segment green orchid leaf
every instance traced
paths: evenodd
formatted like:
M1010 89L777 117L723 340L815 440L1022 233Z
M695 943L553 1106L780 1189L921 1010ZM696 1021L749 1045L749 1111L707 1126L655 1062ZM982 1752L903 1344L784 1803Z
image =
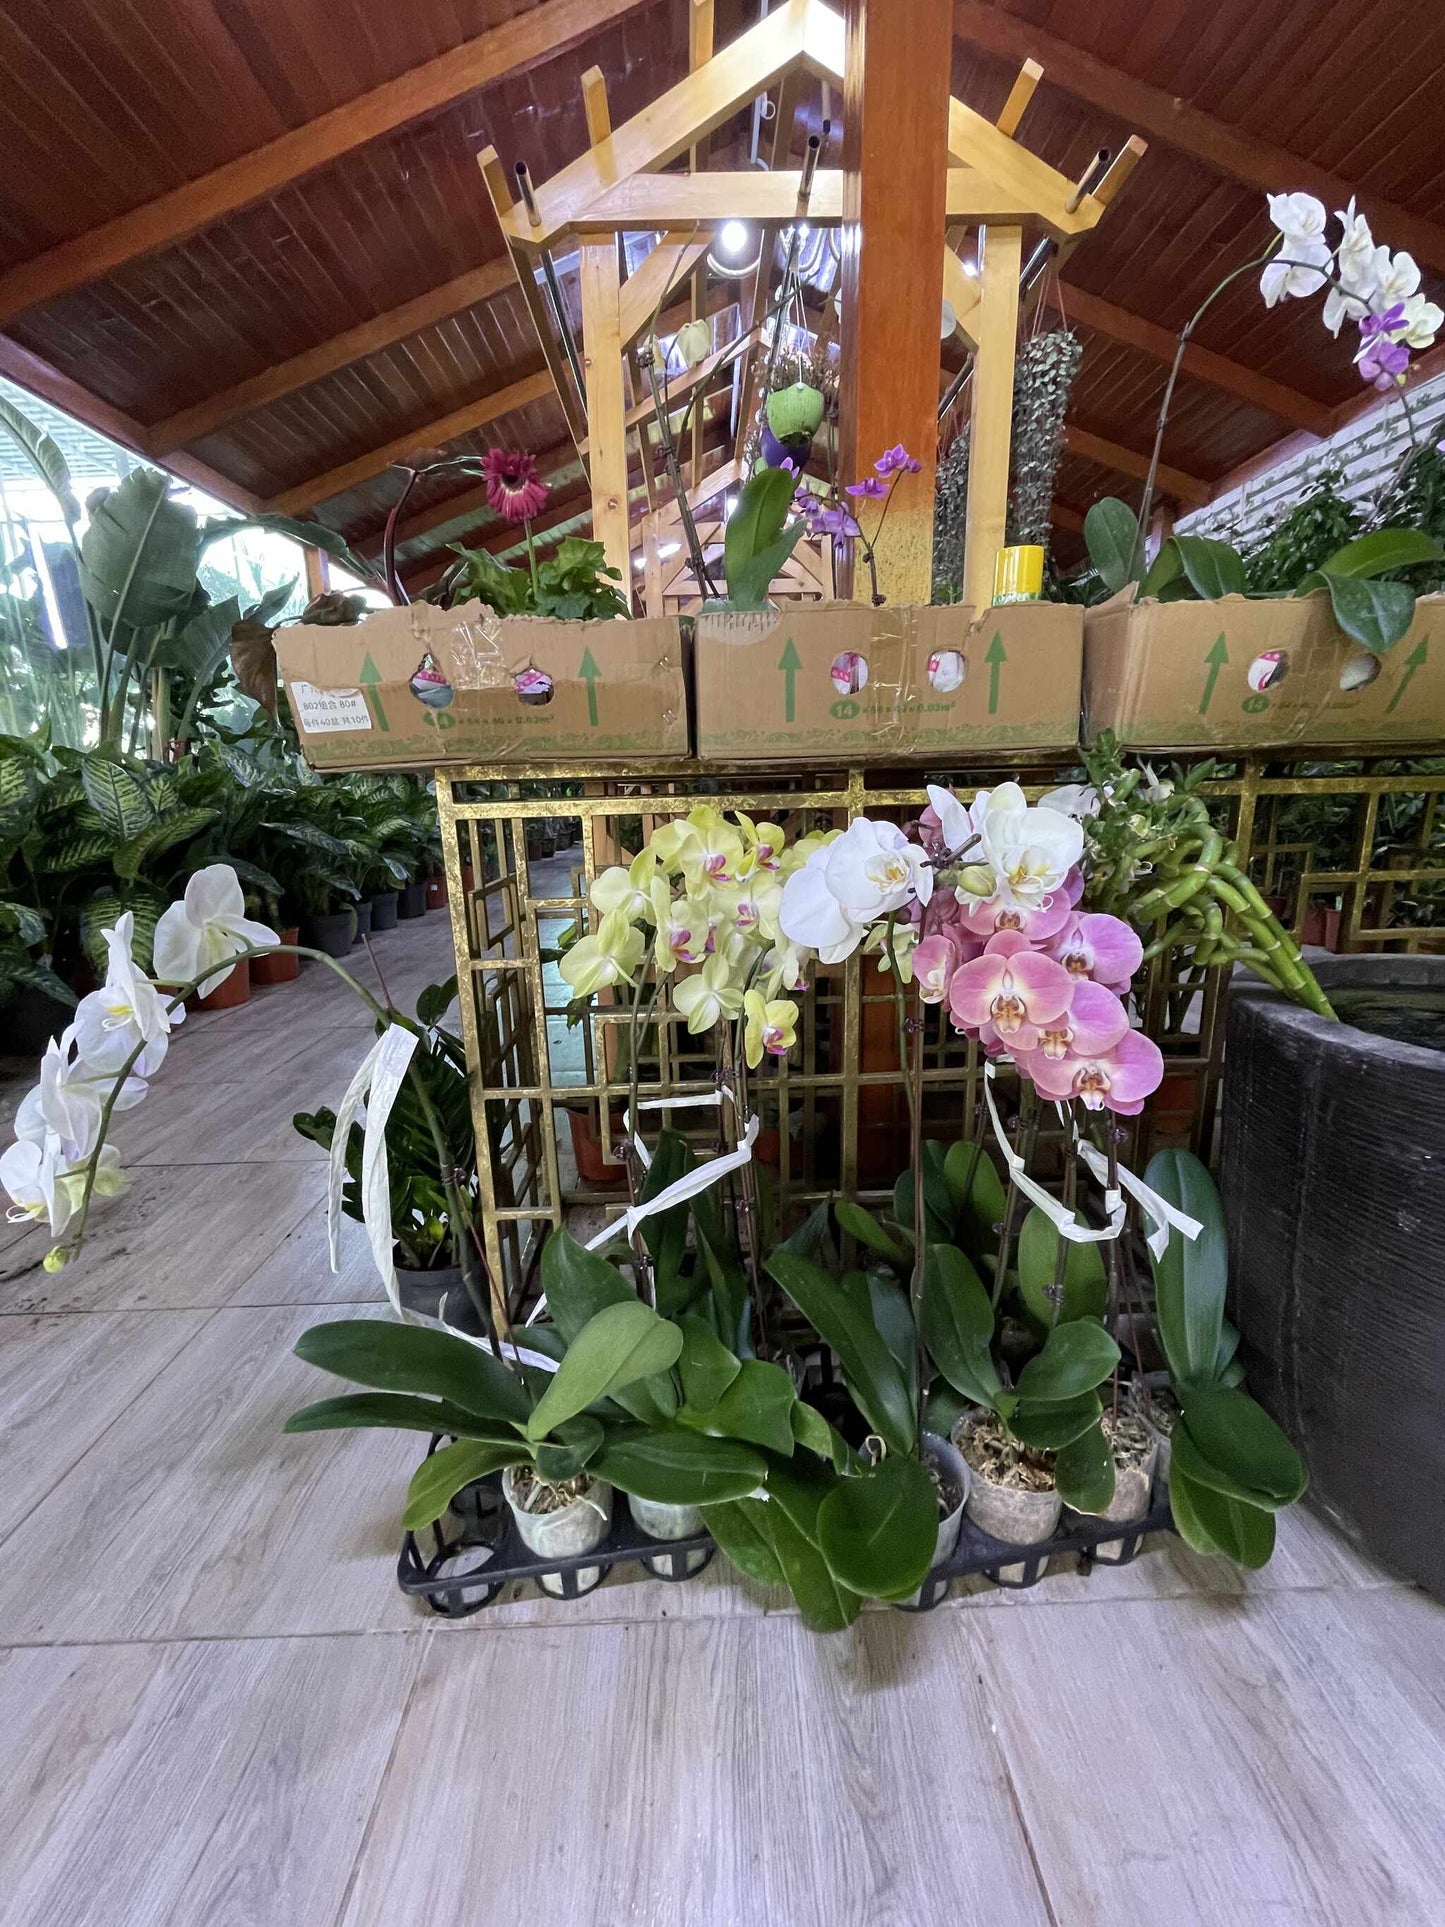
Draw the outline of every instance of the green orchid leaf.
M791 1413L797 1397L789 1374L779 1365L752 1359L742 1362L728 1386L710 1408L702 1411L679 1408L678 1422L707 1435L741 1440L765 1447L787 1458L793 1453L794 1438Z
M694 1414L710 1412L740 1373L741 1361L717 1337L705 1319L698 1314L688 1313L678 1320L683 1333L683 1347L677 1363L686 1405Z
M1162 1256L1151 1256L1156 1292L1156 1311L1161 1343L1174 1380L1208 1383L1216 1377L1228 1276L1228 1239L1222 1202L1210 1174L1198 1158L1185 1150L1168 1150L1157 1153L1146 1167L1145 1183L1176 1208L1199 1221L1203 1228L1193 1241L1172 1227Z
M399 1429L462 1438L483 1439L498 1443L518 1443L517 1434L502 1422L479 1418L453 1402L393 1393L368 1392L338 1396L311 1404L290 1415L283 1429L287 1434L336 1429Z
M737 1440L708 1437L682 1427L640 1431L634 1437L613 1433L591 1464L594 1475L637 1497L664 1504L704 1506L745 1499L765 1486L768 1465L761 1455Z
M1043 1209L1031 1207L1021 1228L1018 1249L1018 1286L1030 1315L1045 1328L1081 1317L1103 1318L1107 1306L1108 1288L1104 1262L1098 1244L1066 1242ZM1051 1296L1061 1241L1066 1245L1061 1305L1056 1312Z
M1117 498L1103 498L1091 506L1085 517L1084 533L1091 564L1111 594L1140 579L1144 571L1144 554L1136 514Z
M850 1200L834 1200L833 1211L839 1229L863 1245L901 1267L912 1264L912 1252L868 1209Z
M840 1359L850 1391L872 1430L881 1436L891 1451L907 1453L913 1441L914 1409L906 1379L875 1325L833 1278L794 1252L778 1247L767 1258L766 1269Z
M1163 599L1165 590L1182 591L1182 595L1177 594L1171 599L1182 599L1192 594L1192 586L1185 575L1183 560L1176 542L1171 536L1162 542L1154 560L1145 574L1140 589L1140 596Z
M526 1424L527 1437L535 1440L545 1438L549 1432L596 1401L669 1369L676 1362L682 1346L682 1331L636 1298L629 1303L613 1304L596 1313L570 1343L566 1354Z
M546 1241L541 1258L541 1279L553 1325L570 1344L590 1319L607 1306L637 1302L635 1290L610 1262L585 1248L560 1228ZM677 1409L676 1393L669 1376L661 1374L649 1381L634 1384L613 1393L614 1401L642 1423L657 1424L669 1422Z
M535 1451L536 1470L542 1479L555 1485L577 1476L594 1460L602 1447L606 1436L603 1425L593 1416L580 1414L553 1428L550 1439L538 1444Z
M1445 558L1445 549L1435 537L1413 528L1387 527L1357 537L1343 545L1319 565L1319 572L1337 577L1370 577Z
M872 1598L903 1598L917 1589L934 1562L938 1525L938 1505L932 1481L918 1459L890 1454L882 1463L857 1476L841 1479L820 1505L818 1516L819 1546L834 1577L850 1590Z
M1170 538L1191 586L1201 599L1214 600L1230 594L1245 595L1249 588L1243 560L1231 544L1216 539L1183 535Z
M1121 1357L1116 1342L1097 1320L1082 1318L1053 1328L1040 1352L1022 1367L1016 1387L1021 1403L1066 1403L1091 1391L1111 1373Z
M988 1292L967 1257L953 1245L931 1245L926 1254L921 1316L923 1341L934 1364L957 1393L976 1403L992 1406L1002 1386L990 1350L996 1322Z
M946 1175L946 1154L944 1146L934 1140L925 1140L923 1147L923 1186L928 1239L941 1242L951 1242L956 1214L952 1190ZM914 1174L911 1168L904 1171L895 1182L893 1198L893 1214L901 1228L911 1236L914 1226Z
M1232 1495L1247 1496L1250 1503L1272 1509L1295 1502L1307 1487L1307 1473L1302 1460L1282 1430L1257 1402L1240 1390L1221 1387L1202 1388L1184 1382L1176 1387L1185 1418L1181 1429L1186 1435L1186 1476ZM1190 1447L1198 1450L1199 1463L1190 1461Z
M498 1469L526 1463L529 1455L519 1440L510 1444L464 1439L435 1452L422 1462L410 1481L404 1515L405 1530L416 1532L437 1521L458 1491Z
M1098 1421L1103 1407L1097 1393L1090 1391L1068 1400L1054 1403L1020 1402L1008 1418L1009 1431L1024 1444L1035 1450L1059 1451L1070 1445Z
M1104 1512L1114 1497L1115 1468L1112 1454L1100 1424L1094 1423L1058 1451L1055 1463L1056 1486L1064 1502L1080 1512L1096 1514Z
M442 1397L479 1417L526 1424L531 1404L520 1379L488 1352L460 1338L422 1326L407 1326L379 1320L340 1320L317 1326L303 1334L295 1348L296 1356L335 1375L376 1389Z
M849 1466L851 1455L846 1442L817 1410L800 1399L795 1399L790 1414L790 1423L795 1441L841 1472Z
M953 1202L953 1214L960 1226L960 1241L966 1251L975 1261L998 1250L998 1227L1006 1211L1006 1190L991 1159L984 1147L961 1139L949 1147L944 1158L945 1179Z
M875 1270L866 1273L865 1282L869 1311L875 1325L910 1386L914 1386L916 1370L916 1333L913 1315L908 1296L897 1281L882 1271Z
M1324 587L1330 596L1335 621L1344 632L1372 653L1382 656L1408 633L1414 618L1415 596L1408 584L1337 575L1318 570L1302 580L1296 592L1300 596Z
M763 1501L743 1499L728 1503L704 1507L704 1521L718 1546L743 1575L761 1585L783 1588L788 1583L776 1553L767 1523L768 1507Z
M724 568L729 601L737 606L761 606L774 573L791 550L804 525L798 523L790 541L782 532L797 481L792 472L782 469L766 469L751 478L739 492L734 510L728 519L724 536Z
M1222 1554L1247 1568L1256 1569L1267 1563L1275 1546L1275 1521L1272 1513L1197 1485L1171 1463L1170 1484L1171 1507L1176 1528L1190 1548L1205 1555Z

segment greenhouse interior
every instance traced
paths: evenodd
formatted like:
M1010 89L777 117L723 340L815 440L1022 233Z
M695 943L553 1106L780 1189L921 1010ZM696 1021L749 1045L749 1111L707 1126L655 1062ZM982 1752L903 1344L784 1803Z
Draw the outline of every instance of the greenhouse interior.
M1436 0L1098 0L149 0L0 0L0 1722L0 1927L663 1927L1439 1927L1445 1908L1445 218L1445 16Z

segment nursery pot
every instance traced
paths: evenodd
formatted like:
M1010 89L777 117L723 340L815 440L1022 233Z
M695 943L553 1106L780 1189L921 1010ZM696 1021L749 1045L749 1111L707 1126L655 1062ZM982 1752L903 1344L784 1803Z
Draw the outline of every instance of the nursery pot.
M1283 1427L1307 1462L1313 1495L1369 1550L1437 1594L1445 1594L1445 1431L1440 1424L1440 1385L1445 1382L1445 1293L1441 1290L1445 1226L1445 956L1394 955L1329 957L1315 971L1341 1021L1319 1018L1262 989L1232 994L1228 1015L1221 1182L1229 1233L1232 1318L1240 1329L1250 1388Z
M1314 902L1308 906L1303 920L1300 939L1303 944L1323 947L1333 952L1338 951L1341 922L1341 911L1336 907Z
M1085 1513L1066 1506L1061 1509L1065 1527L1084 1526L1097 1518L1112 1523L1133 1524L1147 1516L1151 1506L1159 1448L1159 1435L1150 1428L1152 1436L1150 1448L1142 1465L1123 1468L1115 1465L1115 1488L1110 1504L1099 1513ZM1118 1557L1122 1552L1126 1540L1119 1538L1097 1542L1094 1553L1105 1560Z
M428 911L444 909L448 902L448 889L446 877L442 875L428 878L425 888L425 904Z
M579 1180L595 1186L613 1186L626 1182L626 1172L622 1164L610 1164L604 1161L604 1147L597 1132L595 1107L590 1102L583 1106L566 1108L573 1153ZM621 1113L610 1112L609 1125L614 1143L625 1134L625 1125Z
M613 1487L594 1480L586 1493L568 1505L548 1514L524 1511L517 1503L516 1469L509 1467L503 1472L503 1494L511 1508L522 1541L538 1558L559 1559L586 1553L602 1541L610 1527ZM600 1580L603 1568L595 1566L578 1569L575 1575L579 1591L591 1590ZM543 1591L557 1597L565 1596L559 1576L541 1575L537 1582Z
M256 986L272 986L296 980L299 976L300 960L291 950L259 954L249 959L251 985ZM281 945L296 945L299 940L299 927L291 926L278 931Z
M303 941L306 947L318 950L330 957L341 958L347 956L352 944L355 919L352 909L348 908L340 911L307 917L301 926Z
M225 981L204 995L187 998L187 1007L197 1012L219 1011L237 1007L249 1001L251 980L249 959L244 958L233 966Z
M397 923L398 911L398 892L394 889L376 893L370 900L371 912L371 928L373 934L393 929Z
M355 928L353 938L353 944L372 933L372 904L370 899L362 899L355 906Z
M421 918L425 915L427 885L423 882L412 882L399 891L398 914L400 918L408 920Z
M1055 1489L1037 1492L995 1483L969 1464L969 1487L965 1508L968 1516L983 1532L1010 1545L1032 1546L1051 1539L1058 1525L1063 1503ZM1001 1578L1023 1580L1023 1564L1001 1567ZM961 1442L976 1421L965 1417L955 1429L955 1440Z
M688 1538L703 1530L704 1522L702 1512L697 1506L650 1501L629 1493L628 1505L633 1521L649 1538L665 1542ZM684 1554L684 1565L689 1575L702 1569L708 1563L710 1548L702 1547ZM673 1578L670 1561L665 1563L647 1555L641 1562L655 1576Z
M27 986L18 989L8 1003L0 1006L0 1016L4 1029L4 1046L0 1055L27 1058L42 1056L51 1038L57 1038L74 1018L74 1006L48 996L45 992Z
M957 1504L946 1516L940 1516L931 1570L943 1563L956 1549L973 1476L971 1469L962 1454L952 1442L934 1433L926 1431L923 1435L924 1459L933 1461L954 1483L960 1495ZM897 1603L906 1606L920 1604L922 1588Z
M483 1336L483 1325L466 1287L460 1267L441 1267L422 1269L404 1268L397 1264L396 1275L401 1302L406 1309L432 1317L439 1316L454 1329L473 1336Z

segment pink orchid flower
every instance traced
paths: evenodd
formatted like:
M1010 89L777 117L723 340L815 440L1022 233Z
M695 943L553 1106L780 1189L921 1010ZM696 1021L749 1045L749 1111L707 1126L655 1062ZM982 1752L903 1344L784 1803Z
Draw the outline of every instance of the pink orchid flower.
M926 937L917 944L913 953L914 980L921 1000L927 1004L941 1004L947 996L950 980L959 963L958 947L950 937L941 933Z
M1073 907L1062 888L1039 906L1004 905L993 899L981 901L969 898L960 898L960 926L975 936L987 939L1006 931L1020 932L1030 943L1043 943L1065 929L1074 917Z
M984 1024L993 1023L1000 1038L1014 1051L1030 1051L1037 1048L1043 1027L1064 1016L1074 995L1075 981L1060 964L1032 948L1021 932L1006 929L989 940L982 956L956 970L949 987L949 1006L956 1027L977 1032Z
M1159 1086L1163 1075L1163 1058L1158 1046L1140 1032L1128 1030L1111 1048L1081 1052L1070 1050L1061 1058L1051 1058L1038 1049L1022 1064L1041 1096L1062 1102L1077 1098L1091 1111L1106 1108L1118 1114L1137 1115L1147 1097Z
M1076 978L1088 979L1123 994L1142 962L1143 946L1138 934L1122 920L1106 914L1088 913L1073 915L1048 946L1049 952Z
M1130 1028L1128 1015L1119 997L1103 986L1085 979L1077 982L1068 1010L1059 1018L1040 1027L1038 1050L1047 1060L1060 1061L1071 1053L1076 1055L1089 1054L1112 1049Z

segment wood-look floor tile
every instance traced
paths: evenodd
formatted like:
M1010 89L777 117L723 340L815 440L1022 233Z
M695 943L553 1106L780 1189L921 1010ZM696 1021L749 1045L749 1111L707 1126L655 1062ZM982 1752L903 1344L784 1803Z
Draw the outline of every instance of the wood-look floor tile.
M11 1530L64 1476L148 1384L206 1323L207 1312L103 1312L84 1316L0 1316L0 1490L0 1539Z
M303 1167L306 1190L314 1194L313 1201L293 1227L232 1293L228 1302L237 1305L332 1305L387 1302L363 1226L343 1215L338 1231L338 1272L331 1273L325 1211L326 1172L323 1166Z
M1058 1921L1114 1927L1219 1927L1271 1923L1421 1927L1441 1917L1440 1839L1445 1828L1445 1710L1440 1699L1445 1608L1403 1591L1360 1590L1127 1603L1096 1613L1044 1606L1033 1611L960 1615L981 1639L981 1671L1033 1846ZM1390 1626L1392 1678L1378 1659L1381 1626ZM1422 1692L1412 1670L1426 1664L1432 1683Z
M877 1613L837 1639L818 1638L790 1617L508 1632L431 1642L359 1866L343 1927L389 1927L403 1919L601 1923L682 1921L696 1927L943 1927L979 1919L1004 1927L1048 1921L976 1678L972 1625L956 1614L917 1622Z
M316 1311L222 1308L8 1538L0 1568L0 1643L422 1628L427 1621L394 1585L398 1527L407 1480L424 1447L416 1435L358 1431L286 1436L280 1430L290 1410L337 1390L336 1382L291 1355L297 1336L320 1316Z
M338 1913L424 1647L421 1639L349 1638L12 1650L0 1653L0 1729L5 1735L6 1772L0 1778L0 1917L10 1927L330 1927Z

